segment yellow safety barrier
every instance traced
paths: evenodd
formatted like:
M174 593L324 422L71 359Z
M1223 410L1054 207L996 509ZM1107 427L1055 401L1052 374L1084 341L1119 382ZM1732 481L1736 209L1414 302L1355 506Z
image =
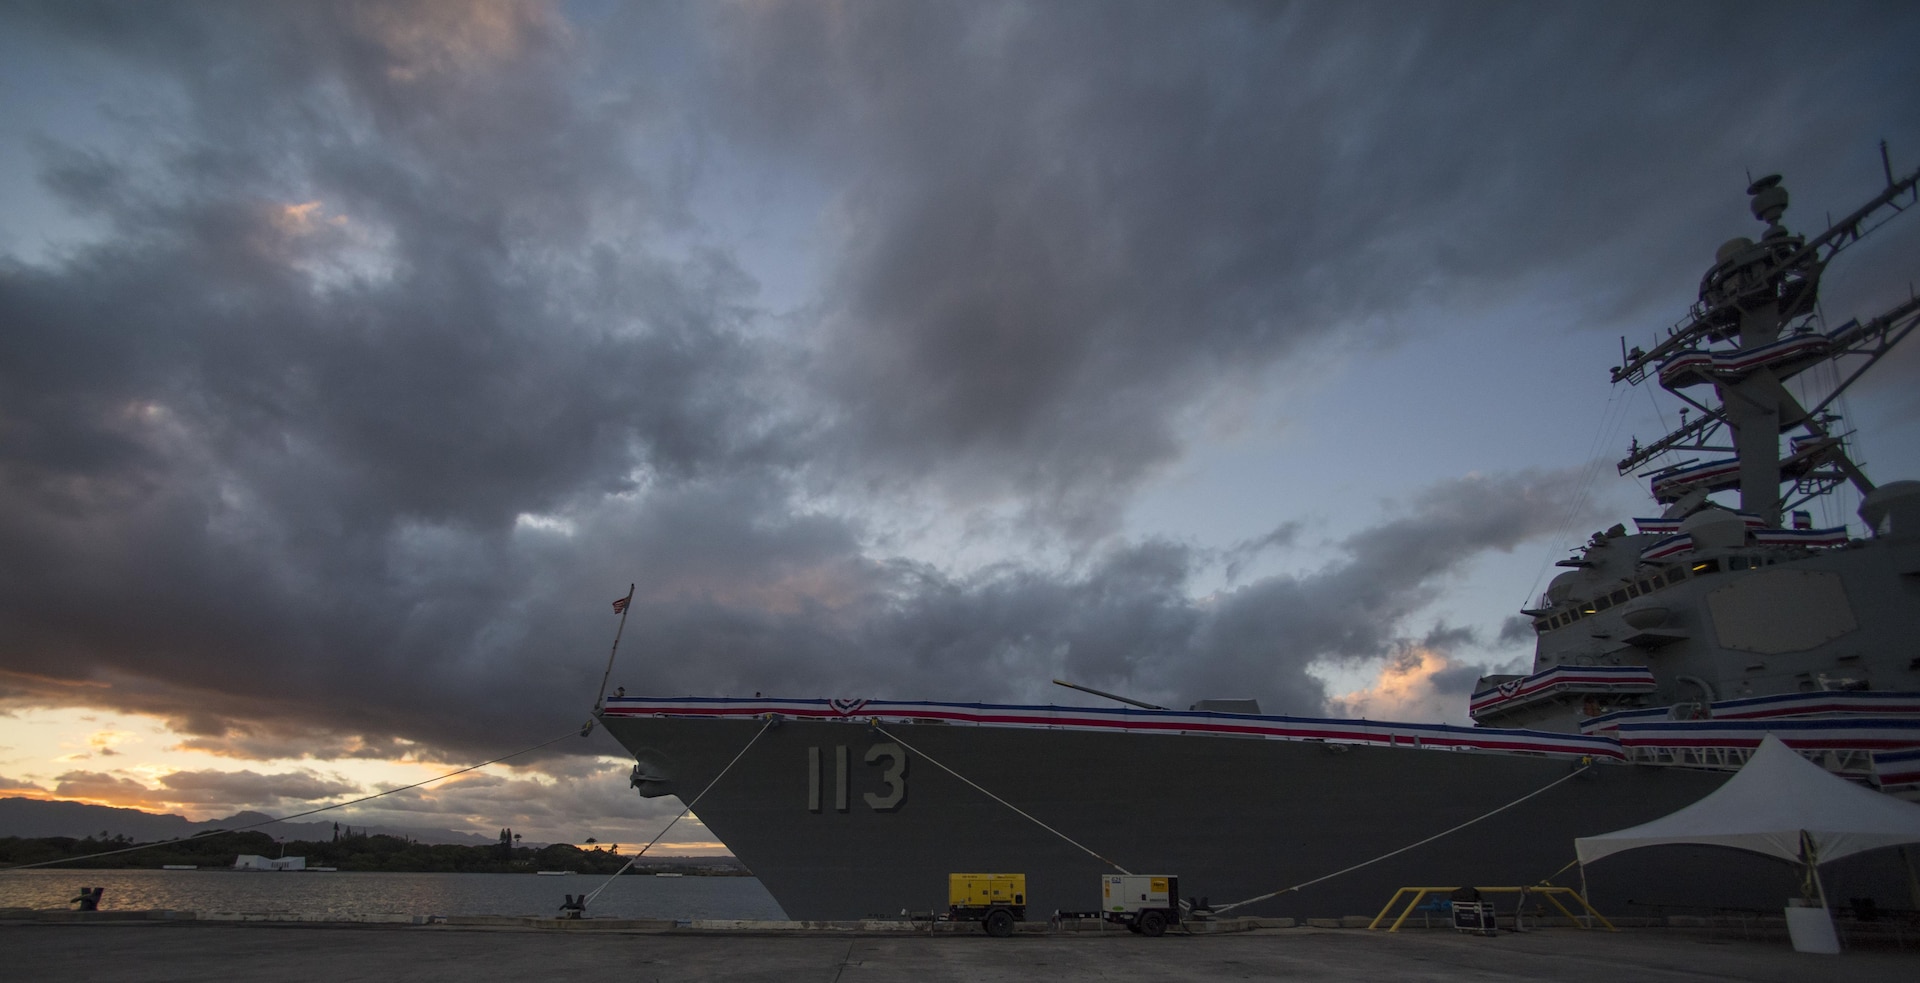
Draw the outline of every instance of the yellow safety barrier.
M1583 930L1589 926L1580 925L1580 919L1558 899L1557 895L1567 895L1578 901L1590 916L1596 919L1610 931L1619 931L1587 902L1585 898L1572 888L1546 885L1526 887L1475 887L1477 891L1484 893L1517 893L1522 895L1522 904L1527 894L1541 895ZM1450 894L1460 887L1401 887L1368 926L1369 931L1376 929L1400 901L1402 897L1412 894L1412 899L1387 931L1396 932L1425 897L1435 894Z

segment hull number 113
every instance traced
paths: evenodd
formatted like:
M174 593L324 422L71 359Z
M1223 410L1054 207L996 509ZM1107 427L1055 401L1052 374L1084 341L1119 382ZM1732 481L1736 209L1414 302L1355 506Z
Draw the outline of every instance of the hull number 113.
M906 796L907 758L903 749L896 743L884 742L868 746L863 758L866 765L880 767L878 778L885 785L880 792L863 792L860 798L869 809L882 812L893 811L901 806ZM850 758L848 745L839 745L830 749L832 776L832 808L839 812L849 812ZM828 788L821 747L811 746L807 748L807 807L810 812L821 813Z

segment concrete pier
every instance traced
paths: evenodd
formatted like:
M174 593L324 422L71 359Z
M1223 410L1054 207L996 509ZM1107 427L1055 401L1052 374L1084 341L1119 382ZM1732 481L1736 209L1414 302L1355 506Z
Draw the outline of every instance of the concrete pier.
M924 934L774 923L694 926L690 923L599 924L538 919L493 919L381 924L170 916L120 911L103 918L0 917L0 946L11 979L106 979L121 983L205 979L245 981L363 980L466 983L518 980L588 981L729 980L775 983L942 983L946 981L1244 980L1261 979L1365 983L1405 979L1436 981L1551 980L1557 983L1688 983L1734 979L1772 983L1904 981L1920 977L1920 940L1882 940L1832 957L1794 953L1783 939L1753 939L1688 929L1646 928L1611 933L1559 928L1485 938L1438 930L1385 932L1305 926L1145 938L1122 931L1024 932L1005 940L965 931Z

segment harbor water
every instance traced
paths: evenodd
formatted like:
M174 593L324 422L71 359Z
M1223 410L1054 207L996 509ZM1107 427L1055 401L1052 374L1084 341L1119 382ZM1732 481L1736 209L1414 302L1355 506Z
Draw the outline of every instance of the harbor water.
M597 875L546 876L523 874L344 872L242 872L227 870L46 870L0 871L0 908L66 908L82 887L105 887L103 910L173 910L274 913L333 917L378 914L447 915L555 915L566 894L589 893L608 881ZM595 900L588 912L591 917L780 920L786 916L757 878L734 876L659 877L629 874L615 879Z

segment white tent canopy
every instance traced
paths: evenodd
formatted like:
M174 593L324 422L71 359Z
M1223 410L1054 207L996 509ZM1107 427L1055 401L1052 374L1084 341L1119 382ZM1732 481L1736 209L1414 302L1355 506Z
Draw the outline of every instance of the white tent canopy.
M1699 801L1665 817L1628 829L1575 839L1577 859L1584 865L1621 851L1666 844L1701 844L1734 847L1797 862L1809 859L1802 856L1802 834L1813 844L1816 864L1881 847L1920 842L1920 806L1855 785L1802 758L1771 734L1767 736L1747 763L1719 789Z

